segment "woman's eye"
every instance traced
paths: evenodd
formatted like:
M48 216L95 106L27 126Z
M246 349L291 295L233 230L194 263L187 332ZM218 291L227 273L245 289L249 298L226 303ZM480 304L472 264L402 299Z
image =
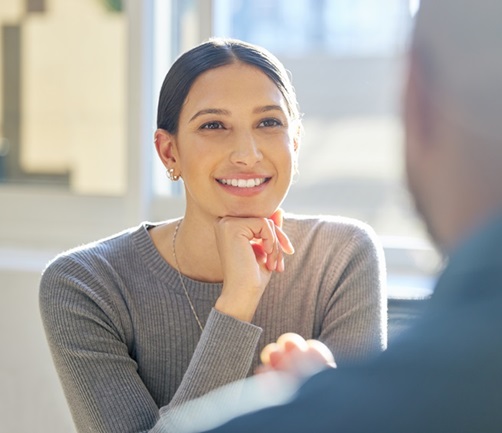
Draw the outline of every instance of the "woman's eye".
M202 129L222 129L223 127L223 125L219 122L215 122L209 122L204 124L199 128Z
M265 119L260 122L259 126L262 127L273 127L282 126L283 124L280 120L273 118L268 118L270 119Z

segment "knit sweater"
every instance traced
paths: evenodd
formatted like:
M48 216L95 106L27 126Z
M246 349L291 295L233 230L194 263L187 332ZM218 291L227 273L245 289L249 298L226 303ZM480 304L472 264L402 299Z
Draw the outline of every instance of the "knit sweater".
M197 281L184 277L185 286L205 329L201 333L180 282L178 272L164 260L153 244L147 230L156 224L146 223L113 236L66 252L55 258L43 272L40 289L40 309L51 352L75 423L79 432L159 432L162 418L169 419L179 404L200 396L218 387L250 375L258 364L261 349L285 332L295 332L306 338L320 339L332 350L339 368L377 354L386 347L387 321L384 257L374 233L367 225L353 220L334 217L311 218L287 215L283 227L295 248L294 255L285 257L285 272L273 274L251 323L243 322L218 312L213 308L222 288L222 284Z

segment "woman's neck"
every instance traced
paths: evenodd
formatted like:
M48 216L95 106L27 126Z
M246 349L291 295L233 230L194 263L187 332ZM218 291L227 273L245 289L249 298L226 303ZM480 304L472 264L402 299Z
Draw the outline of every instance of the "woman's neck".
M186 217L183 219L159 226L151 230L151 236L154 244L164 259L172 266L180 270L183 274L192 279L200 281L211 282L221 282L223 278L221 268L220 258L218 253L212 224L206 221L197 220ZM173 238L175 241L175 248L176 258L173 253Z

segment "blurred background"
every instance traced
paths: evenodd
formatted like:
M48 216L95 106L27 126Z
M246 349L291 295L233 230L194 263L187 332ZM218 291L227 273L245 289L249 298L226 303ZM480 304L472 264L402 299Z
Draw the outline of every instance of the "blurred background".
M183 194L179 184L172 187L154 153L153 138L158 91L168 67L181 52L212 36L231 36L262 45L274 53L291 73L304 117L305 137L300 151L299 174L283 206L286 211L311 214L337 214L360 219L372 225L384 244L388 268L390 342L419 311L431 291L435 276L441 265L409 198L403 175L400 106L407 43L418 2L411 0L2 0L0 4L0 346L0 432L70 432L74 430L48 351L38 311L38 279L48 260L64 249L108 235L145 220L161 220L183 214Z

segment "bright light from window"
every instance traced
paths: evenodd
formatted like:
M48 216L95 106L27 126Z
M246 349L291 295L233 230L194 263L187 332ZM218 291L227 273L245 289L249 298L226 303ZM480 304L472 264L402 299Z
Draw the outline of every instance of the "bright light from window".
M152 83L154 96L153 100L154 104L153 110L154 116L152 124L152 151L154 151L152 177L153 175L153 187L155 194L159 194L163 195L172 193L170 187L170 183L166 178L164 166L161 164L153 147L153 132L156 128L156 117L159 92L165 76L169 68L174 56L172 52L174 33L171 26L172 18L172 8L171 3L164 0L154 0L154 10L153 17L154 35L153 76Z
M420 0L409 0L409 7L410 13L412 17L416 14L419 8L420 4Z

